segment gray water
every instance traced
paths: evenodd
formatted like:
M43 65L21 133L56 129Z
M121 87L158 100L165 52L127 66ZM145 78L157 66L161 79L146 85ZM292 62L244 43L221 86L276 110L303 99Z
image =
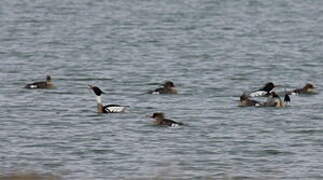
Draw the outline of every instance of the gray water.
M314 83L320 91L323 86L323 1L307 0L275 0L271 1L253 0L187 0L181 1L159 0L1 0L0 6L0 175L15 172L32 172L57 175L65 179L276 179L323 179L323 109L323 93L311 96L293 96L290 106L282 109L270 108L238 108L238 100L242 92L259 88L269 81L283 85L282 90L300 88L308 82ZM88 84L95 84L107 93L103 98L104 103L115 103L131 106L125 114L97 114L94 94L87 89ZM185 123L186 126L171 128L154 126L147 116L154 112L164 112L168 118ZM177 86L179 95L149 95L144 92L158 87L158 83L171 79ZM28 82L44 80L47 73L51 75L57 88L48 90L27 90L22 87Z

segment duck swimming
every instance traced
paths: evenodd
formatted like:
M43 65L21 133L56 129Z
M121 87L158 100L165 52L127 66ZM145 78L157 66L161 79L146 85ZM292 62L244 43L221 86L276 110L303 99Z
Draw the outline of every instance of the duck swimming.
M101 95L104 94L105 94L101 89L96 86L88 85L90 89L92 89L95 94L96 94L97 108L97 112L100 113L116 113L125 112L127 106L122 106L114 104L107 105L103 105L102 102Z
M291 95L306 94L316 94L317 92L316 88L315 87L312 83L308 83L302 88L296 89L289 92L287 93Z
M279 85L275 85L273 82L269 82L267 83L261 88L256 91L253 92L248 95L251 97L261 97L270 95L270 93L275 87L279 87Z
M155 112L157 113L152 113L154 114L150 117L156 120L155 121L154 124L159 125L163 125L173 127L175 127L179 125L184 125L184 124L180 122L176 122L172 120L168 119L165 119L164 114L160 112Z
M240 107L255 106L261 106L261 103L255 100L250 99L249 96L244 93L240 96L240 105L239 105Z
M177 94L177 91L175 85L172 81L166 81L161 85L163 86L154 90L149 91L148 93L151 94Z
M35 82L25 85L25 88L30 89L44 89L53 88L54 86L51 80L51 76L47 75L46 77L46 81Z

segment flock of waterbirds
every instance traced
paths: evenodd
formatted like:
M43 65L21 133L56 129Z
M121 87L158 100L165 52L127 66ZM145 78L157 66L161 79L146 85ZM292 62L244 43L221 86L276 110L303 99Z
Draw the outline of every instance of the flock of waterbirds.
M290 95L309 94L318 94L316 87L312 83L307 83L304 87L288 91L280 92L275 92L274 89L282 85L276 85L272 82L268 82L261 88L257 90L248 93L244 92L240 97L240 102L239 106L242 107L254 106L257 107L274 107L281 108L285 107L291 102ZM101 95L105 94L99 87L92 85L87 86L93 91L96 96L97 108L97 113L120 113L125 112L128 106L124 106L115 104L111 104L105 105L102 102ZM160 112L155 112L150 117L154 119L154 124L158 125L175 127L179 125L183 125L183 123L174 121L169 119L166 119L164 113ZM176 94L178 93L174 83L171 81L165 81L160 87L154 90L147 91L147 94ZM47 75L46 81L35 82L25 85L25 88L30 89L49 89L55 87L52 81L51 76ZM256 97L266 97L267 99L263 101L255 100ZM284 94L284 99L280 98L280 94Z
M312 83L308 83L302 88L300 88L292 90L287 91L279 92L274 91L274 88L281 87L281 85L276 85L272 82L268 82L261 88L257 90L250 93L243 93L240 97L240 105L238 106L244 107L248 106L265 107L275 107L280 108L285 107L289 104L291 100L290 95L312 94L316 94L318 93L316 88ZM256 97L267 97L267 101L258 101L251 98L255 98ZM284 95L284 99L282 99L279 95L279 94L283 94Z

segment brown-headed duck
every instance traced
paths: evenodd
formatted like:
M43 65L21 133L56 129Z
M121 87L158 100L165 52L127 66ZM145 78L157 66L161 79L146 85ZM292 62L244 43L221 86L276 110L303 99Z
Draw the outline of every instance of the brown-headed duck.
M163 86L154 90L149 91L148 93L151 94L176 94L178 93L176 89L175 84L171 81L166 81L161 85Z
M150 117L154 119L155 119L154 124L159 125L163 125L168 126L175 127L179 125L183 125L184 124L180 122L176 122L172 120L168 119L165 118L164 114L160 112L155 112L157 113L152 113L154 114Z
M46 80L46 81L35 82L25 85L25 88L30 89L43 89L54 88L54 86L51 80L51 76L47 75Z
M291 95L306 94L316 94L317 92L317 90L315 86L311 83L307 83L303 88L296 89L289 92L287 93Z
M261 104L261 103L255 100L250 99L249 96L244 93L244 95L243 93L240 97L240 105L239 105L240 107L255 106L260 106Z

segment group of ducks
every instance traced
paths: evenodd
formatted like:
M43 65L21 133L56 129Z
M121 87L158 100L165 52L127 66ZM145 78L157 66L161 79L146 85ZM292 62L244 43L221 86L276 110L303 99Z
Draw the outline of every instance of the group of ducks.
M309 94L315 94L318 92L317 91L314 85L310 83L308 83L302 88L296 89L289 91L284 91L285 95L283 101L282 99L273 89L276 87L280 87L280 85L276 85L272 82L268 82L261 88L256 91L252 92L248 94L247 93L243 93L240 97L240 106L243 107L249 106L264 107L284 107L290 103L291 99L290 100L290 95ZM267 97L266 101L262 102L252 99L250 99L254 97Z
M308 83L302 88L289 91L285 91L284 101L273 89L280 86L270 82L265 84L265 86L256 91L249 93L243 93L240 97L240 105L238 106L244 107L248 106L265 107L285 107L290 101L290 95L301 94L313 94L317 93L316 89L312 83ZM102 102L101 95L105 94L99 87L91 85L87 86L94 92L96 96L97 108L97 113L116 113L125 112L128 106L123 106L115 104L103 105ZM170 81L166 81L158 89L148 91L147 93L152 94L178 94L174 83ZM151 118L155 119L154 123L158 125L174 126L183 125L183 123L174 121L169 119L166 119L163 113L157 112L152 114ZM31 83L26 85L25 88L30 89L42 89L53 88L54 86L49 75L48 75L45 81ZM251 99L255 97L267 97L267 101L261 102L253 99Z
M87 86L93 91L96 96L97 108L97 112L100 113L118 113L125 112L128 106L124 106L115 104L111 104L105 105L102 103L101 94L105 94L99 87L91 85ZM154 90L151 90L146 93L150 94L177 94L177 91L175 86L173 82L171 81L166 81L158 88ZM164 113L158 112L154 113L149 117L155 119L154 124L160 125L164 125L174 127L179 125L183 125L183 123L174 121L169 119L166 119ZM51 79L51 76L48 75L46 78L46 81L35 82L25 85L25 88L30 89L50 89L55 87Z

